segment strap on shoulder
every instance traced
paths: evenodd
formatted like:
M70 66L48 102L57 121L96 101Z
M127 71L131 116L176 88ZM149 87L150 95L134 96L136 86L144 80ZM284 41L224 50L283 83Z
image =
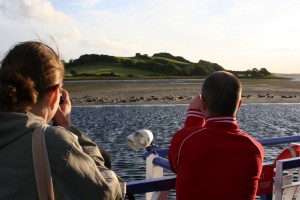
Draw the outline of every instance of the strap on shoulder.
M54 193L52 179L50 165L47 150L45 138L45 131L48 125L43 125L35 128L33 132L32 141L32 148L33 158L34 168L39 199L42 200L54 200Z

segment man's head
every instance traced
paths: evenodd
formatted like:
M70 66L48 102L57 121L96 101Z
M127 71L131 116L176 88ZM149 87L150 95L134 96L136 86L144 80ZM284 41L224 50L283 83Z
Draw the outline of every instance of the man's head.
M202 109L207 116L214 115L235 115L237 111L241 104L241 98L242 88L241 83L238 78L231 73L223 71L219 71L213 73L206 78L202 87Z

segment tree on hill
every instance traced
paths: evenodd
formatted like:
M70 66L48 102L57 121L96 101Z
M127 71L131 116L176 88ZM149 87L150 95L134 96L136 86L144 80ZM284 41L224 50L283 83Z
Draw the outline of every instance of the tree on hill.
M134 67L135 66L135 62L132 60L127 59L125 60L126 59L121 59L121 65L128 67Z
M118 59L113 56L106 55L90 54L83 54L85 55L81 55L78 59L70 60L70 62L65 65L68 66L72 66L76 65L92 63L97 62L105 62L118 63L119 61Z
M78 72L74 70L70 70L71 75L74 76L78 76L79 75Z
M169 53L165 53L165 52L163 53L156 53L151 57L162 57L171 59L187 63L191 63L191 62L180 56L173 56L173 55Z
M143 55L139 53L136 53L135 57L138 58L147 59L147 60L151 59L147 54L143 54Z
M253 68L251 71L251 75L252 77L256 77L259 76L259 70L257 68Z
M219 65L215 63L212 63L208 61L203 60L199 60L198 64L201 66L211 68L214 70L212 71L221 71L225 69Z
M238 77L242 77L247 78L251 77L254 78L261 77L265 77L272 76L272 72L271 74L266 68L261 68L260 70L257 68L251 68L253 69L249 69L245 71L235 71L227 70L229 71L236 75Z
M265 68L261 68L259 72L259 74L263 75L261 76L267 76L272 74Z
M200 66L197 66L193 68L191 74L191 75L200 76L204 75L208 75L209 73L205 68Z

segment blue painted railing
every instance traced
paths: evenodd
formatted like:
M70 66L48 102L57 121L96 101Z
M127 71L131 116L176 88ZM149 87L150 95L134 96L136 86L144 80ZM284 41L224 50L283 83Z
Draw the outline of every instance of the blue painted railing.
M283 192L282 188L287 187L283 185L284 183L283 177L284 171L285 170L287 170L295 168L299 168L300 164L300 158L298 157L294 158L292 158L281 160L276 161L276 176L275 187L275 191L279 191L275 193L275 200L287 199L293 198L291 199L295 199L295 194L296 196L300 195L296 193L296 189L298 189L300 183L299 180L299 176L298 178L298 182L294 182L288 187L293 187L295 189L294 191L287 191ZM290 195L291 195L290 198L288 197L286 197ZM284 192L286 196L284 198ZM290 188L287 190L292 189ZM287 193L292 192L289 194Z
M175 188L176 176L164 176L164 177L149 179L133 181L127 182L127 192L130 194L140 194L148 192L159 191L163 191L173 189ZM300 140L300 136L291 136L287 137L283 137L263 139L258 139L257 141L261 143L264 147L265 146L288 143L299 142ZM170 170L170 168L169 163L167 159L162 157L167 157L168 153L168 148L163 148L161 149L156 149L155 152L160 156L153 160L153 164L154 164L163 168L166 169ZM260 197L261 200L271 200L272 198L272 194L261 194ZM143 158L146 159L153 151L151 150L144 153ZM269 164L265 164L264 166L267 165L271 165Z

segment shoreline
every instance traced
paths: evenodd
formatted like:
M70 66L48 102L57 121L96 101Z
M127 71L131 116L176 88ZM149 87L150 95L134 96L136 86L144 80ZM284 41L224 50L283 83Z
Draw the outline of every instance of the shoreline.
M64 82L64 87L69 93L72 105L154 105L161 104L165 105L172 104L189 104L193 97L200 93L200 92L204 79L180 80L174 80L165 79L161 80L142 80L126 82L114 81L92 81ZM287 79L243 79L241 80L243 88L242 96L244 104L259 103L300 103L300 82Z
M182 106L187 106L190 104L81 104L75 104L71 106L74 108L89 108L114 107L165 107ZM243 103L242 106L253 105L290 105L299 105L300 103Z

